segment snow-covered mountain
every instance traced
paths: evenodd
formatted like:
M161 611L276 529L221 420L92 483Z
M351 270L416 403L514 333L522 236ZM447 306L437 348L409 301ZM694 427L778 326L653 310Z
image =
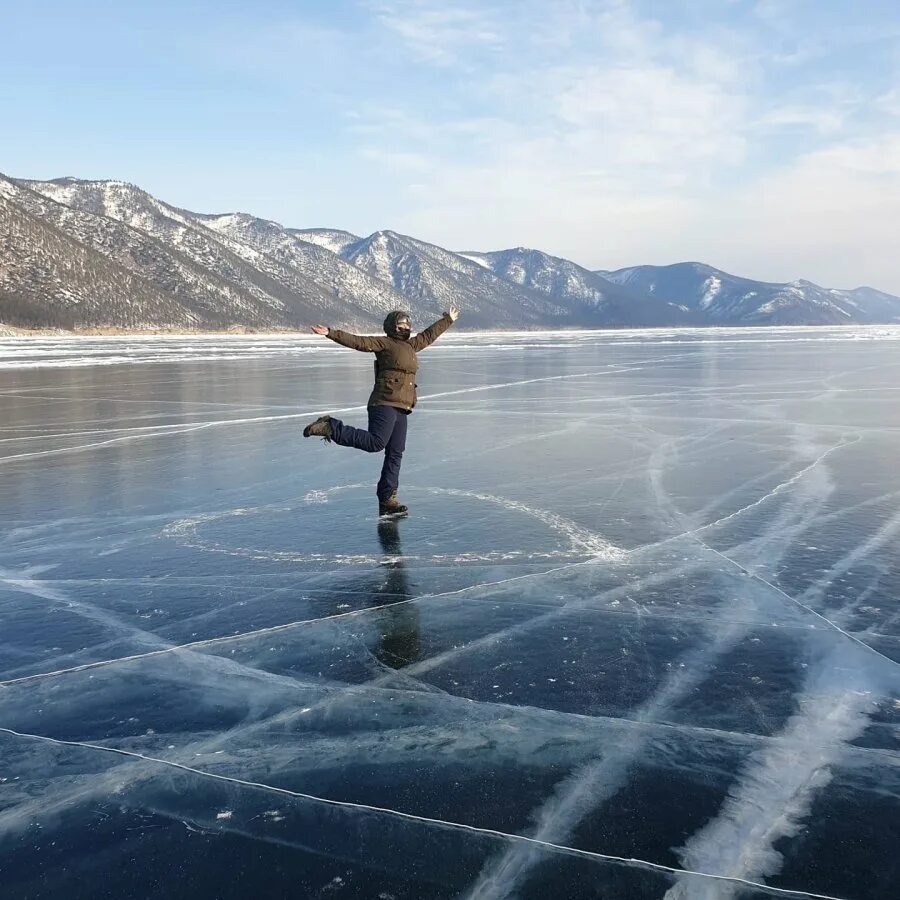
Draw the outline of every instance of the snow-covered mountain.
M351 292L336 290L331 273L323 272L323 281L312 277L308 268L286 261L281 254L271 255L250 242L232 238L225 229L219 231L208 227L201 217L161 202L136 186L118 181L84 181L66 178L57 180L19 182L24 186L62 207L83 215L77 237L92 242L98 229L109 229L108 222L118 223L129 231L153 240L155 251L159 248L190 266L204 287L219 287L228 295L212 306L216 316L230 323L267 327L295 327L320 318L342 317L349 323L362 325L373 321L370 302L368 310L356 302ZM118 239L108 242L107 249L114 254L118 249L118 241L126 240L124 229L120 228ZM184 283L176 283L169 288L177 296L186 289ZM321 249L309 244L310 254L322 253ZM355 276L354 270L347 265L346 275ZM133 261L139 267L143 261L138 258Z
M804 279L789 283L769 283L742 278L701 263L687 262L664 266L640 266L598 273L616 283L667 302L677 304L704 324L759 325L850 324L900 322L900 298L865 287L851 290L826 289Z
M455 305L464 311L468 326L478 328L510 328L559 326L585 324L571 307L543 294L499 277L489 269L462 255L392 231L379 231L366 238L344 247L341 256L373 277L390 284L405 297L412 309L427 311L430 316Z
M302 275L311 282L327 287L337 300L348 308L357 307L381 320L390 310L403 307L407 301L386 282L374 278L346 261L322 244L303 239L310 233L285 228L277 223L239 213L223 215L191 214L193 218L218 234L257 251ZM325 310L326 318L341 314L343 310ZM330 242L334 246L340 246L341 242L333 237Z
M567 306L579 320L599 326L657 326L679 324L687 325L695 321L691 314L675 303L669 303L645 292L632 290L565 259L549 255L540 251L521 247L513 249L488 253L466 252L464 256L490 270L502 279L542 293Z
M335 253L340 253L346 246L360 241L361 237L344 230L321 228L311 228L309 229L286 229L291 233L295 234L298 238L325 248Z
M114 324L123 327L137 327L150 322L169 327L195 327L205 320L191 308L191 300L201 304L204 298L198 295L179 300L168 290L132 267L118 262L119 253L105 253L96 247L110 240L119 243L102 227L90 227L94 239L82 241L75 235L84 224L77 215L5 179L0 176L0 322L27 327L55 326L68 328L85 325ZM139 239L130 244L126 241L121 244L121 255L138 254L147 249Z
M295 229L244 213L200 214L169 205L128 182L64 178L41 182L0 177L0 323L13 325L225 328L231 326L271 329L303 327L318 322L377 332L387 310L406 307L421 324L454 304L463 310L462 328L622 327L689 325L842 324L900 322L900 298L872 289L830 290L805 281L778 285L739 278L697 262L596 272L535 249L454 252L394 231L379 231L365 238L334 228Z
M410 308L419 323L436 317L452 304L466 311L468 327L539 327L587 324L577 310L504 280L458 254L390 232L379 232L365 239L332 229L297 230L243 213L218 215L198 214L166 204L136 186L118 181L85 181L67 178L46 181L7 181L19 201L78 240L129 269L187 306L184 317L199 326L220 327L236 324L267 328L297 327L319 321L376 330L389 309ZM99 321L96 310L79 307L68 311L77 324L123 324L121 310ZM51 324L59 323L59 305L47 310ZM157 324L155 316L147 318L145 325Z

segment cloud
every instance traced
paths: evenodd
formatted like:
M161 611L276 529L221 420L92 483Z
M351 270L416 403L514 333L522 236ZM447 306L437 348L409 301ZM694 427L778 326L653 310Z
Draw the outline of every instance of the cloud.
M759 125L775 128L811 128L821 134L832 134L842 130L845 123L845 118L838 109L792 106L785 106L773 109L763 114L759 120Z
M443 165L430 177L418 178L397 227L458 249L486 249L518 245L537 246L595 268L650 262L666 263L684 259L702 259L751 277L783 281L805 276L828 286L849 287L864 283L900 293L900 268L896 256L896 222L900 220L900 132L864 139L834 143L759 173L754 178L725 185L702 177L703 159L696 147L683 148L648 130L604 149L601 129L587 137L584 144L553 136L516 140L504 146L504 159L481 165ZM646 150L647 177L641 178L635 165L622 170L629 150L637 157ZM652 163L663 146L677 156ZM680 177L695 168L686 185Z
M414 0L383 0L370 4L373 12L382 25L394 32L421 60L441 66L455 65L475 47L497 49L503 45L503 32L494 19L489 8L482 4L468 4Z
M379 163L390 169L406 173L424 173L433 171L433 162L428 158L418 153L398 151L387 151L381 150L376 147L365 147L360 150L361 157L372 162Z
M900 117L900 87L894 87L876 99L876 105L878 110L886 113L891 116Z
M699 257L750 276L788 279L800 276L843 284L863 280L900 290L900 272L884 237L897 210L885 190L894 190L889 160L894 144L871 114L877 97L886 111L897 99L886 87L847 79L846 72L812 68L826 36L832 40L842 24L822 15L798 30L798 6L781 2L760 3L753 14L663 20L640 12L640 4L617 0L449 6L400 0L378 5L381 24L431 66L455 65L451 101L363 112L361 153L370 161L379 159L399 179L392 217L398 227L451 247L484 248L532 244L594 267ZM871 22L864 30L850 29L849 41L877 40Z
M649 165L684 170L699 160L715 159L723 164L735 163L742 157L741 118L744 105L743 98L727 92L716 81L696 77L671 67L652 64L579 69L569 71L550 102L561 125L589 143L584 149L595 158L605 159L608 165L640 167Z
M272 171L273 207L259 212L305 226L351 213L348 228L391 226L450 247L480 249L531 244L595 268L699 258L751 277L785 280L803 276L825 284L869 283L900 292L900 265L887 241L897 219L897 186L890 162L900 106L896 76L886 55L897 17L871 15L862 24L847 10L803 0L771 0L753 5L702 0L670 4L620 0L358 0L349 17L305 17L246 29L232 54L220 54L263 79L280 104L291 99L297 163L289 173ZM303 202L286 199L281 184L288 179Z
M777 272L783 279L805 275L829 286L852 287L862 282L900 293L900 267L896 253L896 224L900 219L900 130L865 139L841 142L802 156L773 171L769 171L731 197L730 211L747 245L734 255L740 265ZM711 251L726 252L721 242L708 235Z
M399 217L400 227L454 247L530 243L600 265L603 248L620 242L622 253L634 245L621 238L623 231L636 237L648 220L674 227L688 204L674 191L705 189L713 172L741 165L746 153L745 124L749 110L742 86L750 66L742 67L734 57L682 36L670 43L663 40L661 24L637 17L626 3L560 5L550 18L554 41L533 43L522 32L515 35L516 55L478 77L477 94L493 115L439 115L434 111L370 110L358 127L365 138L365 157L416 158L415 184L407 186L407 202ZM526 33L546 34L523 14ZM432 159L431 173L420 161Z
M530 43L526 35L516 34L514 57L499 59L497 67L480 73L469 88L477 92L478 106L489 105L491 116L459 115L455 109L442 117L436 110L374 111L360 127L386 144L385 150L409 152L411 144L435 159L445 181L464 178L459 159L464 159L476 181L480 173L496 172L500 182L508 169L568 182L572 172L587 171L642 189L651 181L669 183L676 174L679 181L698 171L698 164L734 165L743 159L746 106L735 63L704 44L681 39L669 49L661 39L659 23L636 18L628 5L614 2L605 4L571 4L565 17L558 10L551 18L554 32L572 42L573 23L580 25L580 43L533 64L543 45ZM541 33L533 20L525 32ZM586 35L597 40L598 53L590 40L584 45Z

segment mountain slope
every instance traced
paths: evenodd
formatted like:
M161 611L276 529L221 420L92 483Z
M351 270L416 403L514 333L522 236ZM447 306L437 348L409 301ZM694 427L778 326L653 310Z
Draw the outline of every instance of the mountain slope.
M679 304L698 316L704 324L737 325L832 325L900 321L900 298L866 288L847 291L823 288L808 281L801 280L791 283L769 283L742 278L701 263L689 262L665 266L640 266L600 273L609 280L637 291L652 295L667 302Z
M224 288L230 296L224 298L218 313L230 322L269 327L296 327L325 318L341 317L344 321L356 325L374 325L378 318L348 297L339 297L333 289L319 283L290 265L253 247L207 227L190 213L165 204L133 185L115 181L91 182L68 178L42 182L22 182L34 191L74 211L94 217L94 221L119 223L154 240L158 246L193 266L202 278ZM87 228L82 238L92 239Z
M900 322L900 297L895 296L869 287L865 286L846 290L828 290L828 294L839 295L842 307L853 311L857 320L875 324L891 322Z
M694 319L688 311L654 296L629 289L570 261L535 250L520 248L485 253L467 252L462 255L488 269L504 280L547 295L557 302L571 309L574 316L587 325L606 326L656 326L678 324L690 324Z
M221 215L189 214L196 220L215 232L255 250L301 274L312 282L327 288L337 301L349 308L358 307L380 321L389 310L405 307L405 298L389 285L372 277L343 259L327 247L303 239L304 232L285 228L277 223L261 219L242 213ZM336 246L341 243L335 239L329 242Z
M574 322L570 310L540 293L506 281L472 260L439 247L390 231L379 231L364 239L346 246L341 252L342 257L375 278L390 284L406 298L409 305L422 316L438 314L453 304L465 313L467 326L477 328L560 326Z
M339 254L349 245L362 240L359 236L343 230L322 228L300 229L291 228L286 230L301 240L318 245L334 253Z
M213 310L203 310L202 298L177 298L167 287L163 271L150 264L138 268L127 264L130 253L141 254L156 250L138 239L129 243L90 223L94 241L82 241L74 234L86 225L80 216L0 176L0 297L3 322L34 327L71 327L107 325L132 328L151 325L181 327L221 327L224 323ZM107 240L117 244L126 264L117 261L117 254L104 252ZM192 308L191 299L199 300Z

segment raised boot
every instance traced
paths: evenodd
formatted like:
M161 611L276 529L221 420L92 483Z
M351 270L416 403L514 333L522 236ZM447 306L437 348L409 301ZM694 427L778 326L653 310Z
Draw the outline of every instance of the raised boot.
M403 515L408 512L407 506L401 504L397 498L396 493L393 493L387 500L379 501L379 516L394 516Z
M327 415L320 417L312 423L306 426L303 431L303 437L309 437L315 436L321 437L327 442L332 441L331 417Z

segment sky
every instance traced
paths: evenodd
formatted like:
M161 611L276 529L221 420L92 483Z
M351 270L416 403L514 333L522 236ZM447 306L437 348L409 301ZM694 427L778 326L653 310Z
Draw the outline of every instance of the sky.
M362 235L389 228L459 251L535 247L596 269L696 259L744 276L781 282L803 277L831 287L873 286L900 294L900 3L884 0L368 0L112 3L71 0L0 0L0 172L19 177L113 178L133 182L172 204L202 212L244 211L294 227L339 227Z

